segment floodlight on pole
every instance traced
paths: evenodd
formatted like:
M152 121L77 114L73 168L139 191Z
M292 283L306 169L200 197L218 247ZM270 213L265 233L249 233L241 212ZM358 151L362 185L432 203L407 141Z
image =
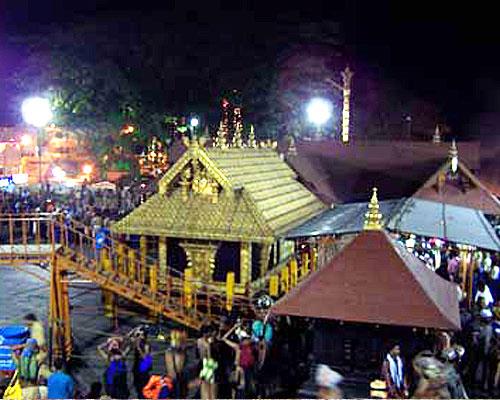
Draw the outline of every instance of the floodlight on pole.
M23 118L26 123L35 127L40 128L46 126L51 120L53 116L49 101L47 99L39 97L33 97L27 99L23 101L21 109L22 114Z
M195 138L195 136L196 130L199 125L199 118L195 116L192 116L189 122L190 130L189 129L190 135L190 140L196 139Z
M192 117L190 121L190 123L191 127L196 128L198 127L199 123L199 119L196 117Z
M318 130L330 119L332 115L332 111L333 107L331 102L326 99L317 97L310 100L307 106L306 113L307 111L308 120L312 123L317 126Z
M31 97L24 100L21 106L21 111L23 119L26 123L35 127L38 129L37 140L37 147L39 163L39 183L42 184L42 153L40 136L43 128L52 120L53 116L49 100L41 97Z

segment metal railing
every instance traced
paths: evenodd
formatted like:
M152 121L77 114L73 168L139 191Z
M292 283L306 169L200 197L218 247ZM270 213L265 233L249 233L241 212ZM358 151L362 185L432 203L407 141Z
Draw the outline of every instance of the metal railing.
M157 261L139 250L134 249L111 237L107 237L101 247L97 245L95 235L91 228L62 214L38 213L40 214L0 214L0 263L13 265L23 263L52 262L55 258L60 259L59 268L75 273L100 285L103 289L125 297L158 313L194 328L199 328L204 321L216 319L226 307L226 294L220 287L196 280L187 280L182 272L169 266L160 269ZM249 304L245 296L233 295L233 307L243 309Z

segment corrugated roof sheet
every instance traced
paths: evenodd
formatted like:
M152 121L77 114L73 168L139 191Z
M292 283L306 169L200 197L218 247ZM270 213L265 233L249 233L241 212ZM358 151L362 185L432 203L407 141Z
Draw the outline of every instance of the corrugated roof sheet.
M429 237L437 237L457 243L475 246L485 249L500 251L500 242L493 228L484 216L483 212L469 208L426 200L421 199L409 198L391 216L386 226L390 230L417 234Z
M363 203L341 204L325 211L312 219L286 233L286 238L293 238L352 233L356 233L363 230L365 215L368 209L368 203ZM399 200L388 200L379 202L380 211L384 217L392 215L394 208L404 202L404 198Z
M389 230L416 234L429 237L436 237L462 244L466 244L500 252L500 242L493 228L484 215L482 211L415 198L404 199L383 201L379 203L385 226ZM286 237L292 238L339 234L355 233L363 230L364 216L368 209L368 202L340 205L326 211L286 233Z

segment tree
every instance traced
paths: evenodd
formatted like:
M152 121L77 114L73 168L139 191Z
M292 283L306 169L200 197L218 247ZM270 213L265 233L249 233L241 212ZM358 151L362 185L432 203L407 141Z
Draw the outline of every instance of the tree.
M100 30L93 31L86 25L64 31L57 30L45 36L27 37L17 42L23 46L27 54L22 67L14 76L14 81L22 97L35 93L46 95L51 99L55 113L55 123L69 128L81 133L86 142L90 144L95 153L99 157L108 152L118 141L120 131L126 123L133 123L136 129L134 135L136 141L147 143L148 137L162 132L164 115L152 106L150 99L144 99L126 64L115 61L121 46L109 38L101 43Z

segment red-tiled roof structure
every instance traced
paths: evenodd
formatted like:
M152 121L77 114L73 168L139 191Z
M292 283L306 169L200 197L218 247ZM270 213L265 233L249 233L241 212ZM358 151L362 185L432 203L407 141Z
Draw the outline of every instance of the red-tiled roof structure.
M314 273L290 292L272 307L273 314L332 319L353 322L456 330L460 329L460 320L456 285L446 281L430 270L412 254L392 240L385 231L363 231L349 244L327 265Z
M496 154L490 157L486 156L481 158L481 165L479 177L486 187L496 196L500 197L500 145L496 147Z
M416 192L412 197L480 210L487 214L500 215L500 202L490 190L469 170L465 164L459 161L456 174L452 174L450 169L451 161L446 161Z

